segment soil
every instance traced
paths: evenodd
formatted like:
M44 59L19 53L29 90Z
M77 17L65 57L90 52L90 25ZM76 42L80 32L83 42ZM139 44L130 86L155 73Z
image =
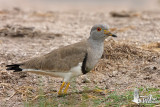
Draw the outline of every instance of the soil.
M75 88L79 91L83 91L85 86L91 89L98 87L102 89L115 90L121 93L127 90L134 90L135 87L156 88L160 88L160 30L160 10L149 10L135 11L131 10L121 11L113 11L105 9L100 11L94 11L88 10L86 11L78 9L72 9L57 11L52 10L50 11L26 10L17 7L9 9L1 9L0 12L0 78L0 106L13 107L19 107L23 106L25 101L32 100L39 94L38 91L42 86L44 93L50 93L57 97L57 92L62 82L62 78L56 78L27 73L14 73L5 70L5 65L15 63L21 62L30 58L45 54L57 48L72 44L88 38L92 26L97 23L105 23L110 25L111 29L119 38L107 38L105 42L104 55L93 71L85 75L83 75L72 80L69 92L72 92Z

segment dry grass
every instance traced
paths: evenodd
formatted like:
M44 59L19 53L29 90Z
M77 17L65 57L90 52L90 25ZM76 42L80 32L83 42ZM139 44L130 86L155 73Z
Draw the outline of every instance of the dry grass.
M153 58L158 56L158 53L150 51L150 50L147 51L142 48L134 46L134 44L128 44L129 42L130 41L116 42L113 40L110 41L105 43L105 48L103 57L107 59L120 61L125 59L132 60L137 60L135 59L142 60L153 60Z
M146 45L141 46L145 49L154 51L159 52L160 52L160 42L153 42Z

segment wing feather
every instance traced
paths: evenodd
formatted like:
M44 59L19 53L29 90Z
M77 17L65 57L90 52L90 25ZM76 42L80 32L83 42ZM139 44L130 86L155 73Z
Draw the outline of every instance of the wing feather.
M41 70L58 71L65 72L70 70L72 66L73 67L77 65L79 64L77 63L83 62L83 60L85 57L85 55L87 51L87 46L86 42L80 42L78 43L66 46L62 48L54 50L51 52L43 56L37 57L27 61L23 63L21 63L21 67L26 69L34 69Z

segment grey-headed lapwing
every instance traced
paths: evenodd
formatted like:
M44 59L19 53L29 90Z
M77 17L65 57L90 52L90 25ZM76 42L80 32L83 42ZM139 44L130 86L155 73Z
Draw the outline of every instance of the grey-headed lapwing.
M70 84L69 82L71 78L85 74L91 71L95 66L100 59L103 53L104 49L104 41L107 37L111 36L113 37L117 37L117 36L111 33L110 34L109 28L107 25L101 24L95 24L91 29L89 38L86 40L73 44L54 50L51 52L45 55L31 59L27 61L21 63L9 65L5 66L7 67L7 70L13 70L13 72L29 72L39 74L52 76L57 77L61 77L64 79L62 84L58 93L59 95L65 93L63 94L67 93L67 90ZM62 93L62 90L65 85L66 83L66 87Z

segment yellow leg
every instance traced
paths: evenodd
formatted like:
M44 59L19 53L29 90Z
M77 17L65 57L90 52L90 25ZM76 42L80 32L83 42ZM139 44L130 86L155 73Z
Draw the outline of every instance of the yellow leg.
M64 94L66 94L69 87L70 83L68 82L65 89L64 90Z
M62 94L62 90L65 84L65 82L63 82L58 93L58 95L61 95Z

